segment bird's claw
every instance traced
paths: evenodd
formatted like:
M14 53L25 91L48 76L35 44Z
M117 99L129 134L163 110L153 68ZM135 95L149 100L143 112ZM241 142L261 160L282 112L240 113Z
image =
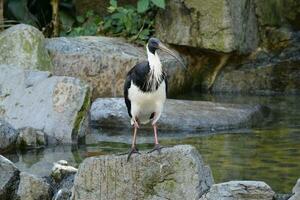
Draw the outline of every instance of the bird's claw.
M129 161L132 154L141 154L136 147L132 147L128 153L127 159L127 163Z
M149 153L147 154L154 152L154 151L158 151L159 155L161 153L161 149L165 147L160 146L159 144L155 144L154 148L146 153Z

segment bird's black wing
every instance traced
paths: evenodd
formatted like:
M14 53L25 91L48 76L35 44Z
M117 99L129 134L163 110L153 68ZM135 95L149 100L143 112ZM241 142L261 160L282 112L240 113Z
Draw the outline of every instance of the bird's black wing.
M130 88L131 84L131 77L129 73L128 72L124 85L124 98L128 113L130 117L132 117L131 112L131 102L128 97L128 89Z
M132 117L131 112L131 102L129 98L128 97L128 91L131 85L131 81L132 82L143 91L147 90L146 89L146 87L145 82L147 78L147 74L149 73L150 67L148 62L146 61L144 62L142 62L134 66L127 74L126 79L124 85L124 94L125 104L126 104L129 116Z

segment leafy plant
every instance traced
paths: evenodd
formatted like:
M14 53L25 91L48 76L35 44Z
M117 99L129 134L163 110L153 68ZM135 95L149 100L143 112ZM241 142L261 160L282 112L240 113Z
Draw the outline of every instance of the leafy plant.
M97 32L99 25L100 21L101 21L99 16L97 15L92 11L88 11L85 15L81 16L77 16L76 19L75 25L69 20L62 20L61 18L61 22L65 21L65 25L63 22L62 25L64 27L68 27L64 30L66 31L61 32L61 36L77 36L96 35L98 31ZM74 26L76 27L71 27Z
M154 33L154 22L155 14L158 8L165 8L165 0L138 0L136 7L128 5L123 7L124 6L118 6L117 0L110 0L110 5L108 8L109 15L105 17L103 21L100 24L100 30L99 28L100 33L107 35L118 36L122 36L128 38L132 41L135 41L139 43L144 43L144 41L148 40L150 36Z

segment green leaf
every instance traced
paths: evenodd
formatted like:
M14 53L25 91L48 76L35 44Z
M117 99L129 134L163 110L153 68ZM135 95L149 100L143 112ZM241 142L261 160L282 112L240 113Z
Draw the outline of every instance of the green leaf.
M143 13L149 9L149 0L139 0L137 4L137 10L139 13Z
M161 9L165 9L165 0L151 0L153 4L157 6L158 7L163 8Z
M110 5L113 7L117 7L117 0L110 0Z
M76 18L77 22L82 23L85 21L84 17L82 16L77 16Z

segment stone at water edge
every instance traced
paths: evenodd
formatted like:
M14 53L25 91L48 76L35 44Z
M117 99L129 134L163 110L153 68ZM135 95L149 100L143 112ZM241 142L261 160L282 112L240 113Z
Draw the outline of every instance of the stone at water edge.
M251 127L261 123L268 113L268 108L258 105L228 104L203 101L196 101L176 100L168 99L165 104L163 113L159 121L159 129L170 130L179 130L194 131L203 130L208 131L223 130L235 128L240 128ZM123 98L100 98L92 103L90 114L91 114L91 124L95 126L106 127L130 128L130 123L129 118Z
M93 98L100 97L104 97L123 96L123 87L125 79L127 73L134 65L147 59L145 47L141 47L131 44L120 38L113 38L97 36L98 37L88 36L83 37L68 37L52 38L47 40L46 47L50 54L53 64L53 73L56 75L60 75L76 77L86 81L93 87ZM184 80L184 71L176 59L169 55L162 52L158 52L164 67L168 72L169 90L171 92L175 92L183 88Z
M24 70L17 66L0 65L0 95L0 116L9 123L16 129L20 129L26 127L30 127L36 130L41 130L45 133L48 144L67 143L76 143L80 133L84 133L82 127L88 116L88 111L90 103L90 89L87 84L76 78L60 76L52 76L47 72L28 70Z
M52 180L54 193L53 198L55 200L69 200L71 196L72 192L71 193L72 186L73 188L74 177L77 171L77 169L73 167L68 165L68 162L64 160L59 160L61 161L55 162L50 175Z
M205 165L200 155L195 148L189 145L179 145L171 148L164 148L159 156L156 152L148 155L144 152L140 155L133 155L128 163L127 160L127 155L121 156L110 155L110 156L92 157L85 159L79 168L75 178L72 197L73 200L80 200L116 199L116 200L133 199L197 199L208 190L213 183L213 178L209 166Z
M14 147L18 136L19 134L20 133L16 130L8 123L5 120L1 119L0 120L0 152L8 150ZM1 106L0 108L0 113L1 111ZM1 95L0 97L1 99Z
M17 141L17 147L21 149L32 148L37 148L42 147L46 145L46 141L45 134L42 130L37 130L30 127L26 127L26 128L19 129L19 133L20 131Z
M45 39L42 33L36 28L32 26L23 24L19 24L11 27L0 33L0 64L17 65L25 69L34 69L51 71L52 67L51 60L45 47Z
M18 189L17 194L20 200L50 200L51 198L51 188L49 184L47 183L45 179L39 178L33 175L29 174L25 172L21 172L20 175L20 181Z
M17 189L18 185L17 185L19 178L19 171L16 167L12 162L1 155L0 156L0 199L4 199L2 200L8 199L12 199L15 195L15 190Z
M300 198L300 179L298 179L295 186L293 188L292 193L293 191L293 195L290 199L289 197L289 200L299 200Z
M199 200L273 200L273 198L275 194L271 187L266 184L266 183L259 181L229 181L231 182L227 182L218 184L213 184L209 191L202 196Z

